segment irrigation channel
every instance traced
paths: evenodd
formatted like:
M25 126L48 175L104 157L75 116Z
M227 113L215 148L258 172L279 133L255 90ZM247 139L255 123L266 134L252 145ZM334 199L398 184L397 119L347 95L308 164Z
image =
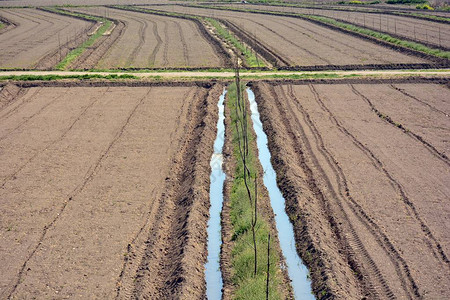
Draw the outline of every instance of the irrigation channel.
M316 299L312 293L311 283L308 277L308 270L303 263L296 250L293 226L292 225L285 210L285 200L276 183L276 174L271 163L271 155L268 146L268 140L262 125L258 108L253 91L247 87L247 93L250 104L251 116L252 121L257 140L258 156L264 171L263 182L268 191L271 205L274 213L277 231L281 249L287 264L289 278L294 291L294 298L300 300L311 300Z
M210 217L207 230L208 238L208 253L207 262L205 266L206 292L208 299L222 299L223 280L220 268L220 250L222 242L221 235L221 214L223 203L223 187L226 176L222 169L223 157L222 153L225 139L224 108L224 102L226 91L225 89L219 98L218 107L218 112L219 116L217 124L217 135L214 144L214 152L211 158L210 164L211 168L210 183Z

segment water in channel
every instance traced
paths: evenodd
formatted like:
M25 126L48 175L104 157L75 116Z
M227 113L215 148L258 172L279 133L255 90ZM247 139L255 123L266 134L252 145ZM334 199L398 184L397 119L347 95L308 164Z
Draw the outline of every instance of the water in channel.
M207 229L208 239L208 253L207 262L205 266L206 292L208 299L213 300L222 298L223 281L220 266L220 248L222 243L221 234L221 214L223 202L223 187L226 176L222 169L223 160L223 156L222 152L225 138L224 109L224 102L226 91L225 88L219 99L218 106L218 112L219 116L217 126L217 135L214 144L214 152L211 158L210 164L211 168L210 183L210 216Z
M295 299L302 300L306 299L309 300L316 299L312 293L311 283L308 277L308 270L300 258L296 250L293 227L285 210L285 200L276 183L276 174L271 163L271 155L268 146L267 136L263 129L254 93L250 88L247 88L247 93L250 104L252 122L254 130L256 133L259 158L264 171L263 182L268 191L272 208L275 215L276 226L281 249L286 261L289 276L294 293Z

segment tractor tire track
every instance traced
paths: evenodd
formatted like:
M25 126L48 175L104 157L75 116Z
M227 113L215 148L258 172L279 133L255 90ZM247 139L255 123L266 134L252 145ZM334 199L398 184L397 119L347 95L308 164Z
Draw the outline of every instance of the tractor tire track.
M139 41L135 48L134 48L132 52L127 59L125 63L125 68L130 67L135 60L140 51L145 43L145 35L147 27L148 26L146 21L144 19L144 21L131 17L127 16L123 16L123 17L127 17L139 23L140 25L138 33Z
M443 162L448 166L450 166L450 161L448 157L443 153L436 149L432 144L427 141L421 136L404 127L403 125L396 122L389 116L383 113L379 110L376 107L373 103L369 98L365 96L354 87L354 85L350 85L353 93L363 99L370 107L372 111L376 113L378 117L386 122L391 125L399 129L406 134L412 138L418 141L434 156Z
M175 21L174 22L178 30L180 36L180 40L182 44L183 51L183 55L185 62L186 66L190 66L189 53L187 44L181 27L179 23Z
M337 178L339 197L334 197L337 199L347 200L347 204L353 213L373 237L378 244L384 251L386 255L395 266L395 270L404 290L408 295L408 299L420 298L418 291L417 285L411 276L409 267L388 238L374 221L354 199L351 195L348 186L348 181L342 169L336 159L325 147L322 137L310 117L307 111L305 110L296 96L292 86L288 86L288 94L294 101L298 110L302 113L303 119L313 134L318 150L326 160L328 164ZM320 166L317 160L316 164L323 174L326 174ZM313 92L315 98L320 96ZM313 150L308 146L309 152ZM310 89L314 88L310 84ZM390 293L389 297L394 297ZM336 123L332 122L339 128Z
M349 254L356 263L365 280L364 284L371 293L373 297L378 298L396 299L386 280L382 274L379 268L370 255L360 238L350 217L346 211L342 202L333 187L330 180L320 165L317 158L312 150L302 126L294 126L288 121L292 119L294 124L301 124L295 113L289 105L286 106L286 124L291 132L295 132L300 133L300 139L303 141L297 140L296 144L307 152L311 158L311 162L318 171L331 195L328 199L317 183L317 177L309 166L311 171L307 173L309 177L307 182L314 182L315 189L319 190L323 198L321 201L327 201L334 200L335 205L338 209L340 215L339 220L346 222L346 231L342 230L344 226L340 226L342 232L350 233L346 237L347 250ZM274 88L272 93L276 95ZM306 158L304 163L308 164Z
M241 18L246 20L257 24L271 32L286 42L304 51L309 55L316 58L320 61L322 61L331 66L331 62L327 59L320 56L315 53L304 48L298 44L288 39L271 28L265 25L264 24L251 19Z
M161 201L151 201L144 220L144 224L139 229L136 234L127 246L127 250L122 268L116 283L117 288L116 291L116 299L120 299L124 298L128 299L132 298L133 291L129 282L124 283L126 275L137 273L137 267L142 263L141 259L145 257L145 241L148 237L144 235L144 232L148 232L152 229L149 227L158 222L156 211L160 211ZM185 93L183 104L177 116L175 133L171 133L170 145L169 149L178 149L178 145L174 144L179 140L171 137L180 136L180 132L185 128L181 126L181 118L183 115L187 115L188 103L192 103L192 101L198 92L196 89L190 89ZM151 193L151 199L160 199L163 197L154 189ZM162 178L159 186L164 186L165 179Z
M438 113L440 113L446 116L447 117L449 117L449 114L431 105L425 101L418 98L406 92L405 90L398 87L393 84L390 85L390 87L395 90L398 91L407 97L417 101L422 104L426 106L432 110Z
M434 237L428 227L419 215L414 205L407 196L403 188L386 169L381 161L372 151L357 140L355 136L351 134L348 130L343 127L336 117L325 105L318 95L317 91L311 85L311 89L315 95L317 101L324 111L328 113L334 124L345 134L351 138L353 144L355 145L365 153L367 157L371 159L375 167L385 175L388 179L391 185L396 190L410 215L412 215L418 222L427 239L427 245L432 252L434 257L441 263L449 265L450 263L441 246Z
M169 26L167 22L164 22L165 27L164 28L164 35L165 39L164 44L163 61L163 67L168 66L169 63L168 58L169 40L168 26Z
M152 23L153 27L153 33L157 41L157 43L155 46L155 47L150 55L149 60L149 64L150 66L154 66L155 64L156 56L159 51L161 47L163 42L161 37L158 32L157 22L150 20L148 20ZM164 20L164 25L167 26L167 24ZM166 57L167 57L167 52L165 53Z
M68 93L69 89L67 87L62 95L55 96L50 102L49 102L42 107L35 113L28 117L24 118L25 120L21 122L14 128L2 136L0 137L0 141L4 140L6 138L20 128L25 125L31 120L46 110L50 105L54 103L62 97L63 97ZM33 95L34 97L37 93L37 92ZM33 97L29 98L32 99L32 98Z
M38 87L40 88L36 88L35 92L30 96L29 97L28 92L25 88L20 88L20 90L7 105L3 106L0 110L0 114L1 113L11 106L14 103L21 98L22 98L22 102L20 103L15 107L11 110L7 111L5 114L0 116L0 119L3 121L7 119L12 115L13 115L18 112L21 107L26 104L30 102L37 94L42 88L43 87ZM5 87L3 90L2 88L2 93L6 92L5 91Z
M94 100L89 103L76 118L64 132L56 139L47 144L39 150L23 164L11 174L6 176L1 183L0 188L4 188L7 182L16 177L19 172L20 172L30 163L38 156L47 149L51 147L59 142L67 136L67 135L78 122L94 104L98 102L105 93L108 92L109 88L98 97L94 98Z
M70 194L69 192L67 199L63 203L57 214L54 218L49 224L45 226L42 232L37 244L31 252L23 264L18 274L17 279L14 285L7 298L8 299L12 299L15 292L22 281L23 277L26 275L26 271L27 265L39 248L46 236L49 229L53 227L60 217L64 212L69 202L74 200L74 199L95 176L97 172L101 166L102 161L108 156L109 152L119 139L122 135L126 127L135 113L139 107L144 101L146 97L150 92L152 88L150 88L146 95L139 100L131 112L128 116L126 120L107 147L94 164L88 170L82 183L75 188Z

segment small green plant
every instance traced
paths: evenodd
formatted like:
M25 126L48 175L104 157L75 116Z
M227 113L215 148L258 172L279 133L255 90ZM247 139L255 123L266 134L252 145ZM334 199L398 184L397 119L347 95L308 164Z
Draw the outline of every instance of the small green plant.
M93 16L75 12L65 10L55 7L50 8L46 8L45 10L56 13L64 14L69 16L81 18L90 21L100 22L102 24L100 28L97 29L95 33L88 38L85 42L78 47L69 52L64 59L55 66L55 69L62 70L66 69L69 65L83 53L86 49L94 44L97 40L99 38L113 26L113 22L110 20L105 18Z
M426 0L387 0L386 3L389 4L410 4L425 3L428 1Z
M207 22L209 22L215 29L218 35L223 39L230 43L244 56L246 64L250 67L264 67L265 65L257 56L256 52L252 51L251 49L247 47L239 40L219 23L217 20L210 18L205 18Z
M361 5L364 3L361 1L357 0L356 0L349 1L349 4L357 5Z
M418 4L416 7L416 9L429 10L434 10L434 8L427 3L423 3L425 4Z

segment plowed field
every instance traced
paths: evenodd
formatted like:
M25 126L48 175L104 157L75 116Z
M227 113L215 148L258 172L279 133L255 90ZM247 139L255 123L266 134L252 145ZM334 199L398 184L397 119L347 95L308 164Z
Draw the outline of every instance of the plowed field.
M16 26L0 35L0 68L28 68L47 69L52 67L58 63L63 58L66 53L61 53L57 50L62 46L68 44L72 49L82 42L80 38L86 37L86 33L93 25L93 23L78 19L45 12L40 10L26 8L28 9L0 9L0 17L5 18Z
M237 8L242 8L274 11L289 12L304 14L310 14L324 16L347 22L380 31L398 35L409 39L444 47L450 48L450 24L441 23L425 20L385 14L378 14L348 11L342 11L322 9L297 8L291 7L270 6L262 5L245 5L233 5Z
M310 22L294 18L218 10L175 6L168 7L162 6L154 6L155 9L213 17L227 20L252 37L271 51L281 57L286 65L312 66L329 65L340 65L395 64L427 63L424 59L413 57L353 36L314 24Z
M197 24L192 21L143 13L100 7L93 7L89 8L78 8L77 11L103 16L107 14L110 18L118 20L124 23L125 27L121 35L111 47L104 57L98 62L97 67L102 69L136 67L140 68L151 67L218 67L225 66L224 58L202 34Z
M341 299L373 298L392 299L412 298L443 299L450 293L449 279L450 224L448 220L450 192L449 160L445 153L449 150L449 90L447 86L428 84L329 84L299 85L257 84L256 89L265 129L269 134L269 144L273 153L280 184L288 202L288 210L301 216L296 225L300 249L306 244L323 272L320 276Z
M213 148L216 102L223 87L207 88L189 84L182 86L108 87L40 87L19 89L14 86L6 86L0 93L0 124L0 227L0 298L32 298L37 295L41 298L93 298L110 299L116 296L159 299L180 295L199 299L204 292L203 265L206 259L206 224L208 213L209 161Z

